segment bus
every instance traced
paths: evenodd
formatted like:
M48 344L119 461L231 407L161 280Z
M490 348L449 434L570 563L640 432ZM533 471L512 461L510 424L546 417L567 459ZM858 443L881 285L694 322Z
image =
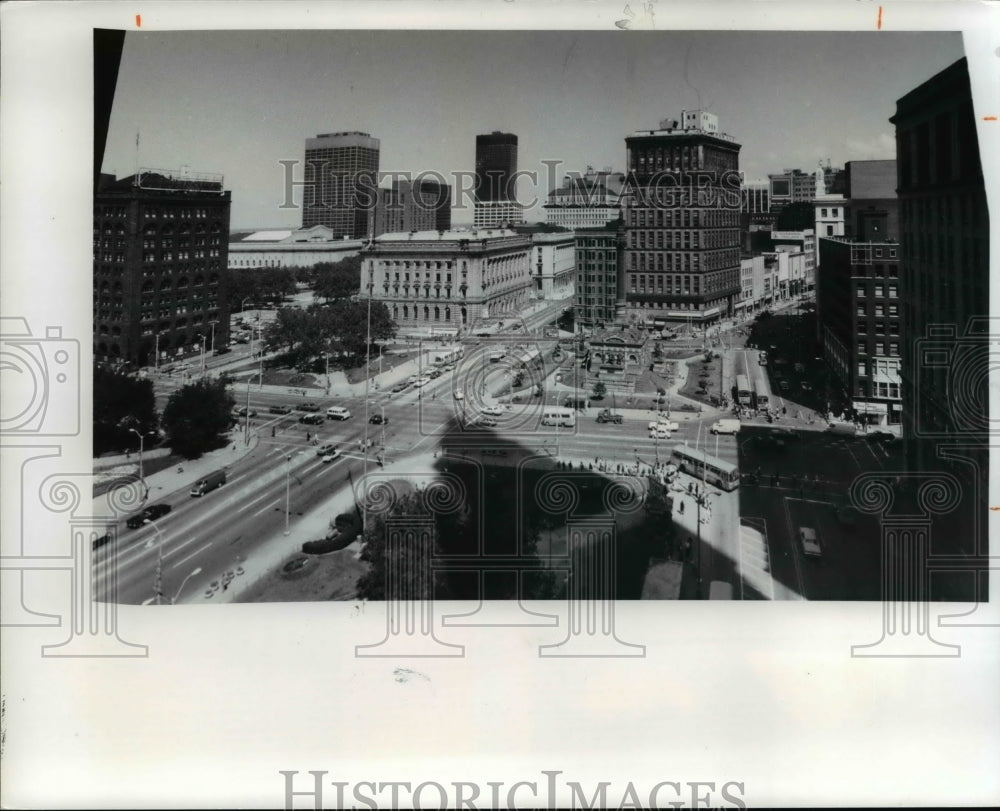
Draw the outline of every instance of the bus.
M544 409L541 420L541 424L545 426L554 426L571 427L575 426L576 420L576 415L574 409L554 406L549 406Z
M736 379L737 397L737 402L742 406L750 407L751 403L751 390L748 377L743 374L739 374Z
M675 448L672 455L675 463L680 470L698 479L727 491L732 491L738 488L740 479L737 466L712 456L701 450L682 445Z
M767 412L769 409L769 395L766 384L763 381L759 380L755 382L754 390L756 401L756 407L759 412Z

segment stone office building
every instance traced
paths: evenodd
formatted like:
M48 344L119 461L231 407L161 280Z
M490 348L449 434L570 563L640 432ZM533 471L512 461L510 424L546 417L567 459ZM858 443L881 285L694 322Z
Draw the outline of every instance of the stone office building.
M383 234L374 240L371 248L363 252L361 299L366 298L365 285L370 286L373 301L384 303L402 332L460 333L486 319L516 317L530 302L532 296L531 239L507 230L457 230Z

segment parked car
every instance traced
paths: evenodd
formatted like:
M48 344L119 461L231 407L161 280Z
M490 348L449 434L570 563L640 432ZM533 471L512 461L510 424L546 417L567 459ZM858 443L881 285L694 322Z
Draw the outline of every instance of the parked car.
M237 415L241 417L247 417L245 416L256 417L257 415L257 411L253 409L249 409L249 410L245 407L241 407L236 410Z
M441 370L435 369L429 372L427 376L431 380L439 378L442 374Z
M869 442L878 443L890 443L896 440L895 434L885 431L875 430L867 433L866 437Z
M778 381L778 388L784 392L789 390L790 386L787 380L782 379Z
M381 425L388 424L389 421L388 418L379 413L380 414L374 414L369 418L369 423L377 425Z
M214 350L214 354L218 356L218 355L222 355L227 354L231 352L231 347L219 347Z
M479 425L486 427L495 427L498 425L498 421L494 417L488 416L481 416L478 422Z
M391 390L394 393L399 393L404 391L408 388L410 384L406 381L402 381L393 386Z
M302 424L319 425L324 423L325 419L322 414L307 414L300 416L298 422Z
M138 528L152 520L155 520L168 513L173 509L169 504L155 504L147 507L137 514L129 518L126 522L127 528Z
M285 405L277 405L269 407L269 413L274 414L279 414L283 415L290 414L293 410L291 406Z
M419 376L413 381L413 385L418 388L425 386L426 384L430 382L430 378L427 376Z
M799 532L799 539L805 555L815 557L821 556L822 552L820 544L816 533L814 529L807 527L800 527Z

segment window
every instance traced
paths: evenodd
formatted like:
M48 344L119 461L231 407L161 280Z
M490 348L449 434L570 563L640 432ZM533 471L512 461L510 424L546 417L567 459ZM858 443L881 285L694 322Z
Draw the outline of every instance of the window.
M836 217L838 217L840 212L839 213L839 208L835 208L831 209L831 216Z
M898 316L898 304L889 304L889 316Z
M828 209L826 208L822 208L821 211L821 216L825 218L826 217L828 216Z
M898 288L896 284L892 284L888 286L889 293L889 297L894 298L898 297Z
M865 285L859 285L857 288L857 298L864 298L866 295Z
M896 258L897 256L897 249L895 248L890 248L889 251L889 257L892 258Z
M827 236L833 236L834 234L834 227L831 225L827 225L826 228Z
M881 284L876 284L874 290L874 295L879 298L884 296L884 286Z
M867 346L865 342L860 342L858 345L858 355L867 355Z
M892 357L899 357L899 342L890 342L890 348L889 355Z

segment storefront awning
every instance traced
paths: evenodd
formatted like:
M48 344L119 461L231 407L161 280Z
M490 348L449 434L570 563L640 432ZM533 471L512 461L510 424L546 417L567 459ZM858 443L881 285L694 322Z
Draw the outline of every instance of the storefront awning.
M860 402L853 402L852 406L855 411L859 413L873 413L886 414L888 411L888 406L884 403Z

